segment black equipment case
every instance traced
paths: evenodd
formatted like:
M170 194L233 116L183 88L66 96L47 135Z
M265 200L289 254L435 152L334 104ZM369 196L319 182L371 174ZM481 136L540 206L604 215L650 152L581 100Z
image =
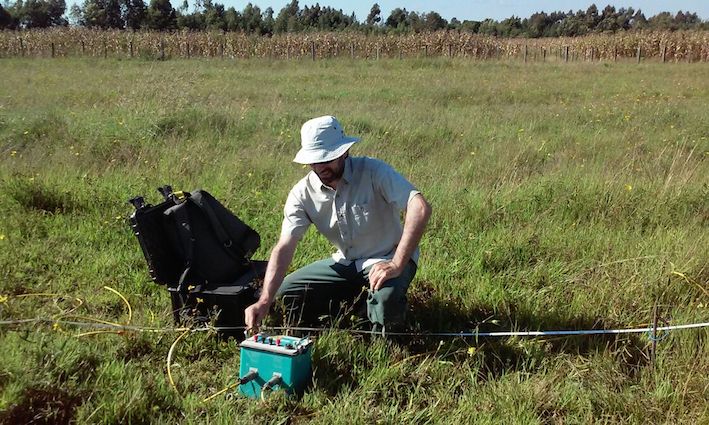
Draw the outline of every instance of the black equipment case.
M128 201L136 208L129 218L130 225L139 242L148 265L150 275L156 283L165 285L171 296L173 317L176 324L213 321L216 327L236 328L244 326L244 309L258 298L253 283L265 275L266 261L252 261L250 257L260 244L260 236L203 189L190 192L173 192L170 186L164 186L158 189L165 200L157 205L146 204L144 198L139 196ZM233 334L239 333L232 330L224 333Z

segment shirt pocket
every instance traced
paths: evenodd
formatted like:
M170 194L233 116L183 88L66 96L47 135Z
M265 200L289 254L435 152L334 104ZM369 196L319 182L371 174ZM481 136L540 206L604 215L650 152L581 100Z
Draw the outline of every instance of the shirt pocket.
M359 204L351 207L353 217L355 226L354 233L359 234L366 233L369 226L372 222L373 215L369 204Z

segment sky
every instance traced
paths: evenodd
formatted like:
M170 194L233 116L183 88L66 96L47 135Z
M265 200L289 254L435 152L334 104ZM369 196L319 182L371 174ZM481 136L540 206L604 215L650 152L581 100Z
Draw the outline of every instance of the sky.
M586 10L594 0L447 0L430 1L420 0L413 1L395 0L377 0L355 1L333 0L299 0L300 7L311 6L317 2L321 5L343 10L348 15L354 12L360 22L364 21L374 3L378 3L382 11L381 17L384 21L393 9L399 7L404 8L408 11L425 12L436 11L448 20L455 17L461 20L482 20L490 18L500 21L513 15L523 18L529 17L536 12L569 11ZM675 14L678 10L696 12L703 21L709 19L709 0L626 0L622 2L610 0L595 2L600 11L609 4L618 9L622 7L642 10L647 18L664 10ZM260 7L262 11L271 6L276 14L291 0L251 0L251 3ZM228 7L232 6L241 11L249 1L233 0L214 0ZM183 0L172 0L173 6L178 7ZM188 0L191 7L195 0Z

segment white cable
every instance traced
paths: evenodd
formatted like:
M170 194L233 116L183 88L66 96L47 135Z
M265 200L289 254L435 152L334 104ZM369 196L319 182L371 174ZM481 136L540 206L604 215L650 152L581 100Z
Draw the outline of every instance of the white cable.
M565 330L531 331L467 332L444 332L424 333L402 332L387 332L386 335L395 336L425 336L448 337L500 337L523 336L559 336L613 334L648 333L654 331L668 331L709 327L709 322L665 326L637 328L617 329ZM185 331L187 328L160 328L131 326L84 322L44 319L23 319L19 320L0 321L0 325L14 325L34 322L39 323L54 323L86 327L132 331L165 332ZM218 327L207 326L190 329L194 332L215 331L244 330L246 327ZM333 328L291 327L271 327L272 330L291 330L311 332L320 332L329 330ZM342 330L347 332L363 334L371 334L375 332L363 330Z

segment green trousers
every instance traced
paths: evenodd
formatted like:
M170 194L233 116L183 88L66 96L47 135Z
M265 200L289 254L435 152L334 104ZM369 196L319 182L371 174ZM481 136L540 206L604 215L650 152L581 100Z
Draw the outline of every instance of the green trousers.
M358 272L354 264L349 265L339 264L330 258L312 263L286 276L277 294L285 306L286 323L290 325L318 325L323 323L323 318L332 320L339 316L355 314L363 310L363 305L366 305L367 316L374 329L391 329L403 325L407 308L406 293L409 285L415 275L417 267L413 260L409 262L400 276L387 281L377 291L370 291L369 278L370 267Z

